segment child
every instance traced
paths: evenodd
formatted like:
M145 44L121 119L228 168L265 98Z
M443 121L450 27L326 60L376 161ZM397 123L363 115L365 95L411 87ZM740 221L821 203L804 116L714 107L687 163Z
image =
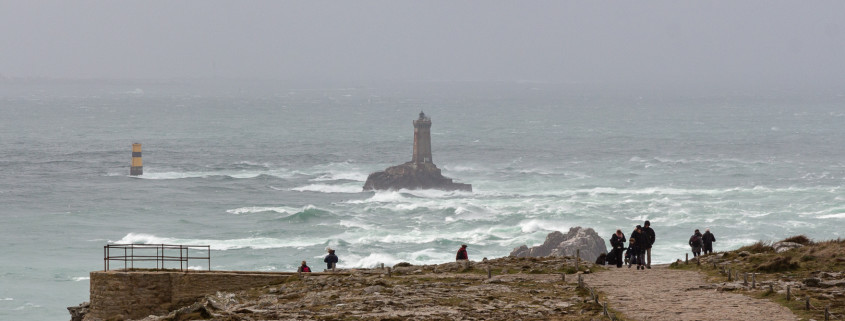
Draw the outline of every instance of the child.
M637 270L644 269L642 257L641 248L637 242L636 243L637 239L631 238L629 241L629 245L628 252L630 255L630 263L628 267L629 269L632 265L637 264Z

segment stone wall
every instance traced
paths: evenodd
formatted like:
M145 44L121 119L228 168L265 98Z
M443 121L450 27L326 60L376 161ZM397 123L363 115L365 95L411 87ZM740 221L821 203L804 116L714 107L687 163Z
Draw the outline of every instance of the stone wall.
M90 273L90 309L84 319L90 321L136 319L143 318L151 314L165 314L180 307L191 304L203 296L221 291L237 291L272 284L281 283L296 273L271 272L200 271L96 271Z

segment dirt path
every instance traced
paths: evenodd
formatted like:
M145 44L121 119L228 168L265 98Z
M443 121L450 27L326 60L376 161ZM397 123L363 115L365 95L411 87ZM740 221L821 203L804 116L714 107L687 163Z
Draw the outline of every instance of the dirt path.
M673 321L684 320L718 320L722 321L773 320L794 321L799 319L786 308L772 302L752 298L737 293L719 292L709 287L701 274L693 271L672 270L666 265L654 265L652 269L640 270L625 267L621 268L612 267L609 271L584 275L585 284L606 294L610 307L625 314L629 319L646 321L661 320Z

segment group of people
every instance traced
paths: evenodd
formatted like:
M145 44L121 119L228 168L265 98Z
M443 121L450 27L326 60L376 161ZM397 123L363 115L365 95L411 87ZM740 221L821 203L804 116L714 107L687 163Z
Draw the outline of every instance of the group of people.
M713 244L716 240L714 235L710 232L709 228L706 229L704 234L700 233L699 229L695 229L694 234L690 237L689 241L694 257L697 257L701 255L702 249L704 250L704 254L713 253Z
M339 260L335 253L335 250L330 248L326 248L328 253L324 259L324 261L327 265L327 270L331 270L331 269L335 268L336 264ZM298 272L312 272L310 267L308 266L306 261L301 261L301 265L298 269Z
M630 233L630 237L627 241L621 230L617 229L616 233L612 235L610 241L612 249L607 259L610 264L616 264L618 268L622 267L624 262L629 268L635 265L638 270L651 269L651 250L656 238L655 232L650 225L650 221L646 220L643 225L637 225L634 230ZM626 240L629 244L626 249L625 244ZM623 262L623 251L625 258Z
M628 240L619 228L611 237L610 241L612 248L611 252L607 256L607 260L608 264L614 264L620 269L626 263L629 269L632 266L636 266L638 270L643 269L651 269L651 250L656 238L655 232L650 225L650 221L646 220L643 225L636 225L635 229L630 233L630 237ZM715 237L708 228L703 235L697 228L689 240L694 257L700 256L703 248L704 254L713 253L712 243L716 241ZM323 259L327 266L327 270L334 268L339 259L332 248L327 248L328 255ZM468 260L467 245L463 244L456 254L456 261L461 261ZM306 261L302 261L298 271L301 272L311 272L311 268L307 266ZM627 241L629 246L624 246Z

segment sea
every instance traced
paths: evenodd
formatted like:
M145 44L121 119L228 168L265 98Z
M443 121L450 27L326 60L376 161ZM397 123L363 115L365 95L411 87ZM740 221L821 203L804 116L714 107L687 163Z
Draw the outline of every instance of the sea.
M89 272L105 269L105 246L119 244L207 245L209 260L189 259L184 268L204 270L294 271L303 259L317 272L325 268L326 247L336 249L340 268L374 267L399 263L434 264L453 261L460 244L467 244L470 260L505 257L516 247L541 245L549 233L579 226L592 228L606 240L619 228L627 235L638 225L649 219L656 233L653 261L668 264L689 254L688 239L695 229L709 229L715 234L717 251L801 234L819 240L842 238L845 209L845 91L810 92L783 90L621 90L592 84L521 81L404 81L348 85L255 80L92 80L8 79L0 83L0 320L70 320L66 308L89 300ZM448 178L474 186L472 192L426 190L362 191L367 174L411 160L414 121L422 110L431 118L433 161ZM129 177L133 143L142 143L143 176ZM155 263L138 261L133 267L156 267ZM110 262L110 268L123 268L123 262ZM180 268L179 263L169 262L164 268Z

